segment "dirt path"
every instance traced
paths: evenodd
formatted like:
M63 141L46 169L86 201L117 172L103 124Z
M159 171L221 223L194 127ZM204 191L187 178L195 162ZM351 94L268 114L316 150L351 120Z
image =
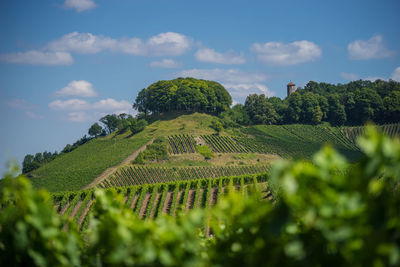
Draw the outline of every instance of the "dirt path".
M143 219L145 217L147 209L151 195L150 193L147 193L144 197L141 208L140 209L139 214L139 218Z
M75 206L72 211L70 215L70 218L74 218L75 216L82 204L82 203L81 199Z
M66 203L66 204L62 209L60 213L60 215L64 215L64 214L68 208L70 204L70 202Z
M133 210L134 210L136 203L138 199L138 195L136 193L134 197L134 198L131 203L130 205L130 209Z
M183 195L182 191L179 191L175 200L175 208L172 212L171 210L173 216L175 217L175 215L177 211L179 209L180 201L180 200Z
M171 206L171 204L172 196L173 192L168 192L164 203L163 204L162 214L169 214Z
M210 194L209 207L211 207L216 204L218 195L218 189L214 188L211 188Z
M161 195L162 194L158 193L157 194L155 198L152 206L152 210L150 212L150 218L153 218L158 205L157 204L160 199Z
M108 168L104 171L90 183L82 188L82 189L86 189L91 188L102 182L105 179L114 173L120 166L128 164L138 156L138 154L146 149L147 145L149 145L153 142L153 138L137 150L120 163L111 167Z
M203 199L204 197L204 190L202 187L199 192L199 195L198 200L195 206L199 208L201 208Z
M190 189L188 193L188 197L187 200L185 207L185 212L187 212L190 210L188 209L192 209L194 205L195 195L196 195L195 192L197 192L193 189Z
M78 227L80 227L89 210L92 205L94 201L91 198L87 204L79 218L77 222Z

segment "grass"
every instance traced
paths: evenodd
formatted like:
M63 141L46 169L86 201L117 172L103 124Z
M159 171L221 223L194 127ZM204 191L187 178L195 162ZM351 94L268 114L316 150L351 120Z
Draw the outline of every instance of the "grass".
M114 137L99 138L92 140L86 144L69 153L64 154L30 173L32 184L37 188L45 188L51 192L71 190L78 190L89 183L106 169L119 163L147 142L150 139L144 134L140 133L130 138L126 138L128 134Z

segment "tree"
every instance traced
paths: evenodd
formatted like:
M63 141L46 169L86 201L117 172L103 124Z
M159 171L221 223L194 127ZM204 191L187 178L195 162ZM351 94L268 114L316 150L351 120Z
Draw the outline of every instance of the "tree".
M346 115L344 106L340 102L339 95L335 94L331 94L333 95L329 95L328 99L329 109L328 116L328 120L332 125L337 126L343 125L346 121Z
M244 107L246 110L252 124L275 124L279 121L279 117L275 110L273 105L268 101L264 94L259 95L255 94L251 94L246 98Z
M103 117L98 121L102 122L106 127L108 132L108 134L110 134L114 131L117 130L119 120L118 119L117 115L113 114L111 115L107 115Z
M100 135L102 131L102 128L97 122L95 123L89 128L88 133L91 137L92 136L96 137Z
M400 91L392 91L390 94L383 99L384 113L385 117L385 121L392 122L399 122L400 120Z
M34 160L34 156L30 154L27 154L24 158L22 165L22 173L27 173L39 167L40 165L39 163Z
M292 94L287 98L288 106L287 110L285 114L285 122L288 123L295 123L299 122L302 114L302 108L303 102L302 97L300 93L296 91L296 92Z
M223 86L216 82L190 78L179 78L167 81L159 81L140 91L133 106L137 110L146 114L150 113L155 114L172 111L193 111L206 112L214 114L219 114L228 109L232 102L232 100L229 94Z
M220 134L220 133L224 128L221 122L219 121L212 121L211 129L212 128L218 133L216 134Z
M316 124L320 123L323 116L323 114L319 105L318 99L318 95L315 94L310 92L306 92L302 97L302 104L301 121L308 124Z

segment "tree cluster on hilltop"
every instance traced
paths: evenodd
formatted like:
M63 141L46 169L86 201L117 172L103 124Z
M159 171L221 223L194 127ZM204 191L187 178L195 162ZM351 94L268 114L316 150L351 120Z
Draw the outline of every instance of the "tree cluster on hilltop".
M237 123L242 125L261 124L288 124L293 123L314 124L318 124L322 122L328 122L332 125L336 126L347 125L363 125L368 121L372 121L378 124L398 122L400 119L400 83L392 80L388 81L378 80L374 82L359 80L344 84L335 85L327 83L319 83L311 81L303 88L298 88L298 90L283 100L277 97L267 97L263 95L252 94L247 97L244 105L239 104L220 115L225 126Z
M179 78L167 81L163 80L152 84L146 88L141 90L138 95L133 106L137 110L146 114L156 114L173 111L184 111L203 112L213 114L218 114L228 109L232 103L231 97L227 90L220 84L216 82L191 78Z

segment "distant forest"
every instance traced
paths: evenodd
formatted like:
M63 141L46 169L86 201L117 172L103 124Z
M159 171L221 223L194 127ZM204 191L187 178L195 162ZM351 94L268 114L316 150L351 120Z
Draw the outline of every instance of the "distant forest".
M389 81L377 80L373 82L366 80L359 80L343 84L318 83L313 81L308 82L304 88L299 88L288 97L283 100L277 97L267 97L263 95L252 94L247 97L244 105L239 104L220 114L225 127L231 124L249 125L256 124L290 124L294 123L311 124L318 124L322 122L328 122L333 126L352 125L364 125L368 120L378 124L391 123L400 121L400 83L392 80Z
M140 91L133 105L144 117L151 115L174 111L199 112L204 112L219 116L225 127L237 124L243 125L266 124L290 124L294 123L311 124L318 124L322 122L329 122L332 126L351 125L362 125L371 120L377 124L396 122L400 120L400 83L392 80L388 81L378 80L373 82L366 80L353 81L346 84L339 84L319 83L311 81L303 88L299 88L292 94L283 100L277 97L267 97L263 95L252 94L247 97L244 105L238 104L230 108L232 100L227 90L220 84L216 82L189 78L179 78L168 81L159 81Z

